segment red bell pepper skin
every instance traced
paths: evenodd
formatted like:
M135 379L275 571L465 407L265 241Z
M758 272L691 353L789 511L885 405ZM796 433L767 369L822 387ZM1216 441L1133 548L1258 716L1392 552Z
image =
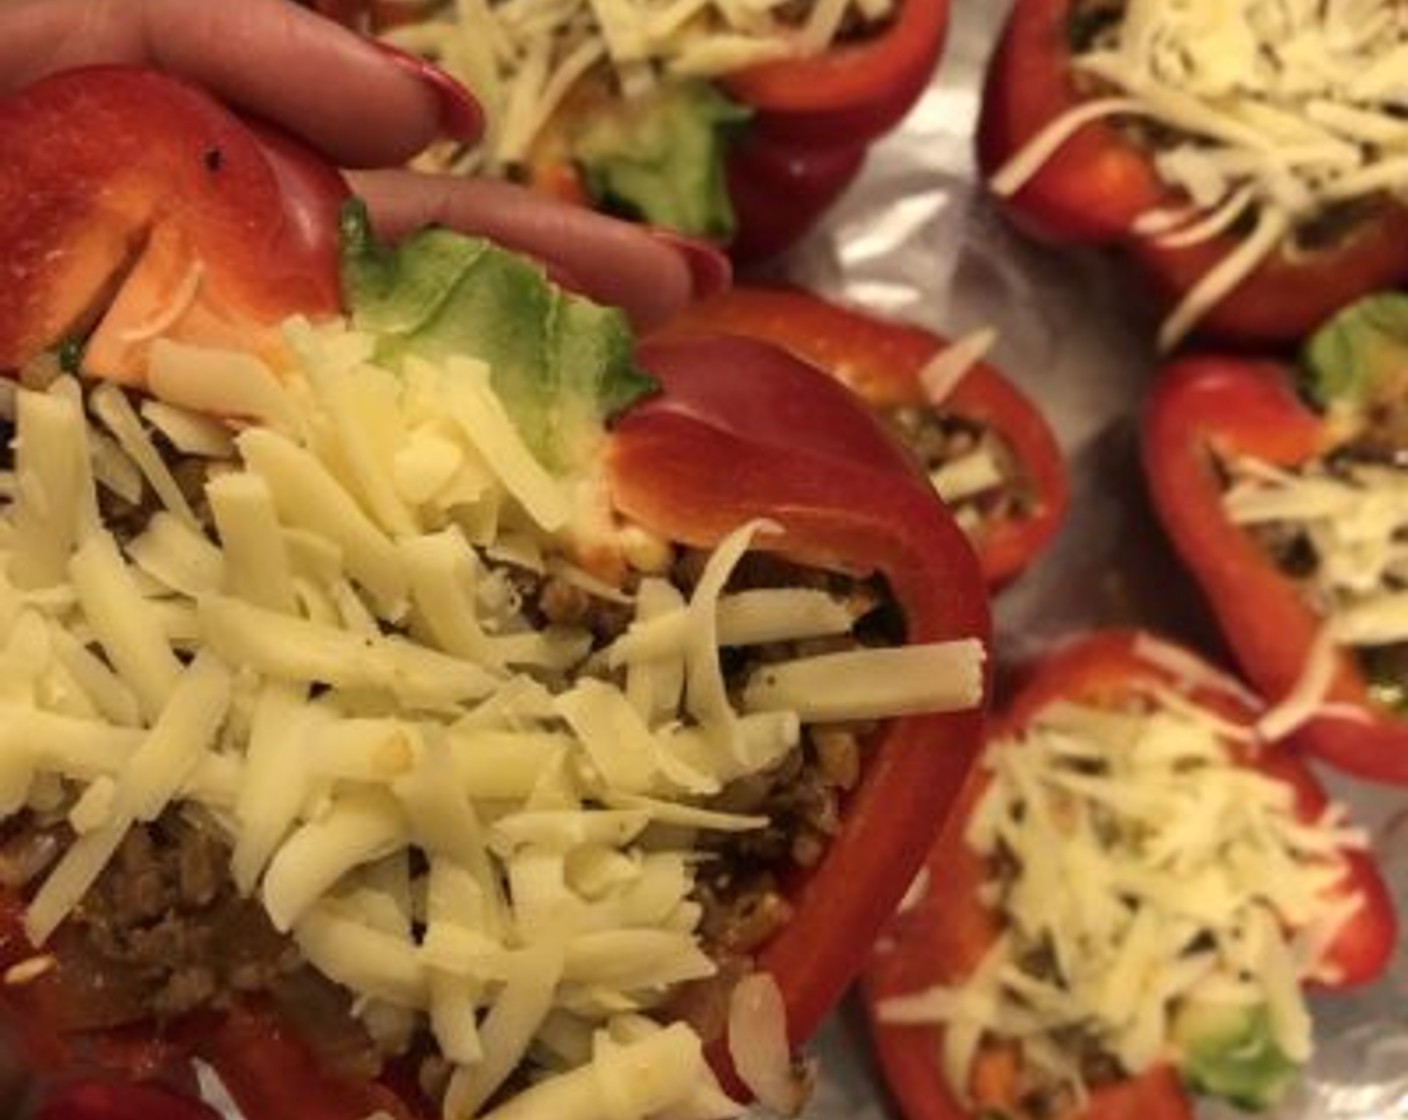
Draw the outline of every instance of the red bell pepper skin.
M428 1120L439 1113L427 1105L413 1084L395 1087L381 1080L363 1081L325 1069L310 1042L293 1030L267 1002L250 1000L231 1008L228 1012L195 1020L184 1029L192 1052L216 1069L247 1120L273 1120L295 1116L302 1120L359 1120L379 1113L393 1120Z
M868 963L861 985L879 1061L892 1091L908 1120L973 1120L976 1114L953 1097L939 1064L942 1027L901 1025L881 1021L878 1008L885 1000L940 985L961 983L976 967L1001 929L996 913L979 903L979 889L987 877L986 861L964 842L965 828L991 777L981 766L973 770L959 803L928 856L929 887L914 906L895 916ZM1240 725L1252 722L1257 712L1231 690L1183 681L1137 654L1137 631L1109 630L1083 636L1047 655L1018 682L1016 694L988 729L989 741L1017 733L1051 703L1061 700L1114 705L1143 683L1178 688L1196 704ZM1340 970L1335 989L1371 982L1385 970L1397 944L1397 920L1387 886L1365 852L1348 851L1344 893L1360 892L1365 904L1329 950L1328 959ZM1191 1120L1195 1112L1175 1071L1164 1064L1137 1077L1093 1089L1088 1107L1059 1120ZM1298 816L1308 821L1319 817L1328 799L1308 767L1286 752L1271 750L1243 758L1246 763L1295 790ZM1014 1053L995 1049L978 1060L972 1089L980 1102L1000 1111L1009 1100L1016 1071Z
M786 532L770 545L798 562L884 578L905 615L909 641L988 637L987 599L973 551L905 454L849 393L795 358L752 339L652 343L642 351L641 363L658 374L665 389L621 416L607 443L606 469L619 512L670 539L709 546L749 518L768 518ZM820 864L784 882L797 918L762 949L757 965L777 977L789 1011L789 1029L798 1041L810 1033L860 967L867 947L916 868L979 747L982 705L961 713L899 719L884 725L871 746L864 776L843 810L843 827ZM404 1120L421 1115L416 1095L378 1083L347 1083L319 1069L306 1046L263 1005L248 1003L159 1030L122 1033L73 1031L65 1009L83 988L83 958L69 951L62 927L51 944L58 966L28 984L0 991L0 1003L23 1018L30 1063L43 1072L68 1070L76 1061L95 1075L143 1081L152 1070L197 1054L219 1071L249 1120L283 1120L292 1114L322 1120L359 1120L381 1108ZM51 79L0 108L7 134L35 142L30 115L54 123L53 107L100 97L108 79L131 96L110 102L134 108L124 126L147 138L128 152L157 151L174 178L101 163L80 140L66 141L93 195L111 178L137 213L169 212L215 275L241 285L264 259L260 240L223 258L224 236L237 229L290 230L289 199L277 188L293 179L269 171L265 147L230 119L218 117L220 152L256 169L249 194L206 193L199 170L191 184L181 177L191 162L203 169L208 131L186 131L187 113L216 122L212 106L186 86L154 76L114 70L82 72ZM51 305L70 299L67 274L49 275L37 265L12 277L35 282L34 296L6 321L0 343L42 348L57 342ZM108 230L107 215L78 209L41 227L46 245L60 258L68 241ZM0 968L31 956L14 895L0 895ZM325 206L303 205L298 223L330 257L340 192L329 192ZM304 282L264 307L317 316L327 308L320 285ZM33 185L32 213L44 213L46 197L64 198L60 163L51 159ZM14 225L0 226L0 258L21 239ZM4 183L20 199L25 178L6 164ZM331 263L309 248L314 280ZM4 150L21 153L14 166L29 166L27 146ZM770 398L787 407L759 409L752 404Z
M837 378L875 408L930 407L917 375L948 341L920 327L904 324L829 302L798 289L735 288L690 307L658 333L680 337L717 329L766 340L786 349ZM1069 502L1068 472L1053 432L1033 403L992 365L978 361L936 410L989 427L1011 448L1023 484L1031 493L1030 506L1019 515L990 519L971 536L989 587L1001 588L1021 573L1049 543L1063 521Z
M695 545L710 546L747 519L766 518L784 527L781 540L758 542L799 563L864 575L882 574L903 613L910 643L987 636L989 622L981 575L964 535L906 463L875 457L847 463L840 448L876 446L877 429L867 411L833 392L831 383L797 362L792 376L776 372L786 366L746 361L759 344L738 339L676 340L646 342L641 360L662 382L664 391L631 409L614 427L607 462L614 503L623 514L660 534ZM785 884L796 915L758 955L757 968L776 977L785 999L790 1037L799 1043L810 1035L860 967L870 942L916 872L936 828L957 795L979 746L981 712L973 710L890 720L869 747L866 773L845 807L843 825L820 864ZM755 407L744 419L727 407L715 387L721 376L742 394L763 391L758 382L784 379L792 394L807 379L820 388L819 399L850 404L811 412L812 428ZM699 345L707 346L713 361L690 361Z
M178 1096L160 1087L138 1083L93 1079L68 1084L48 1096L37 1108L32 1120L221 1120L221 1114L206 1104L187 1096Z
M873 35L839 44L817 57L763 63L729 75L723 83L730 94L757 111L756 129L774 139L821 147L835 146L838 137L872 142L898 124L923 93L941 57L949 21L949 0L901 0L892 22Z
M1199 584L1244 674L1272 701L1285 696L1303 672L1312 644L1325 622L1264 550L1223 512L1217 457L1243 455L1291 468L1327 454L1337 441L1329 425L1297 397L1289 369L1277 363L1226 356L1195 356L1170 363L1157 379L1144 416L1142 450L1145 471L1155 508L1181 558ZM1338 650L1329 700L1357 708L1362 719L1317 717L1293 733L1290 742L1339 768L1371 780L1408 784L1408 723L1371 698L1358 662L1348 650Z
M295 310L328 315L339 307L334 233L325 222L306 218L335 207L346 191L337 172L306 156L289 140L261 139L205 94L166 77L121 68L95 68L58 74L0 102L0 246L0 283L8 294L0 309L0 370L13 370L68 333L89 331L97 308L111 308L88 338L88 370L133 383L145 365L148 327L184 299L185 309L165 333L168 337L215 345L254 340L261 351L278 349L274 327ZM141 125L155 114L163 120L159 133Z
M1077 130L1017 193L1001 201L1006 214L1026 233L1061 244L1108 244L1124 249L1145 274L1158 301L1172 307L1214 265L1239 244L1231 233L1185 248L1171 249L1132 232L1133 221L1151 209L1186 206L1187 199L1159 179L1149 155L1104 117ZM1408 207L1387 201L1371 205L1350 230L1323 248L1273 253L1198 323L1198 333L1236 343L1280 343L1298 339L1338 309L1360 297L1408 280ZM980 169L989 178L1052 121L1092 98L1073 79L1069 30L1074 0L1017 0L986 74L976 147Z
M730 155L727 168L728 188L736 219L736 229L728 250L731 257L741 263L762 261L782 253L813 229L862 169L868 149L866 144L802 145L770 137L758 130L747 132Z

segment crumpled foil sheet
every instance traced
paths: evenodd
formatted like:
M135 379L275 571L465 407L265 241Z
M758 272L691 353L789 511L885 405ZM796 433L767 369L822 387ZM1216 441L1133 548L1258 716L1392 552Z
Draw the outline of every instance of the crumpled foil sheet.
M1011 0L957 0L946 55L925 97L897 132L875 147L864 173L820 229L776 268L779 273L820 293L914 321L953 337L985 325L1000 331L992 360L1037 401L1056 431L1072 472L1072 511L1053 548L996 602L998 665L1009 665L1037 654L1054 639L1101 625L1144 625L1218 656L1221 646L1195 592L1164 541L1147 505L1137 451L1137 410L1156 369L1153 314L1131 300L1127 274L1110 258L1035 245L1007 227L976 184L971 142L984 67ZM1311 1068L1270 1120L1408 1120L1408 942L1405 935L1389 975L1364 991L1314 997L1318 1049ZM852 999L833 1017L808 1049L820 1062L821 1078L806 1120L885 1120L899 1116L875 1070L862 1017ZM1361 784L1322 770L1333 794L1350 804L1355 821L1368 830L1401 909L1408 913L1408 791ZM1232 1120L1246 1113L1203 1103L1199 1120Z

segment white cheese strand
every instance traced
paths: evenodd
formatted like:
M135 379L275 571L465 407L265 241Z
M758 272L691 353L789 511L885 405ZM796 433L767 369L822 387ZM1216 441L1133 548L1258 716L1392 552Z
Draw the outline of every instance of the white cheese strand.
M730 996L726 1036L731 1059L740 1079L762 1106L778 1116L797 1116L806 1103L808 1092L805 1077L799 1077L793 1066L783 997L775 979L769 973L754 973L737 982Z
M43 393L22 390L17 394L16 416L19 435L15 442L16 497L8 574L19 588L51 587L65 580L68 561L76 546L98 526L88 430L76 393L66 390Z
M479 1029L485 1057L478 1065L457 1069L446 1097L445 1114L452 1117L472 1117L517 1065L552 1005L552 997L564 966L562 950L545 945L520 951L511 958L503 992ZM527 1094L521 1093L503 1107L510 1109ZM550 1085L565 1080L557 1077Z
M158 618L149 610L111 535L100 531L87 539L70 561L70 575L85 618L114 669L138 697L145 714L154 717L165 704L182 670Z
M1161 350L1168 351L1178 344L1208 312L1235 289L1251 272L1277 249L1291 225L1289 214L1268 205L1261 209L1254 230L1238 246L1208 270L1186 294L1160 326L1157 339Z
M821 722L877 718L882 711L897 715L970 709L982 694L984 649L979 641L967 639L961 641L878 649L862 649L771 664L759 669L749 678L744 691L744 707L751 711L782 709L794 711L804 720Z

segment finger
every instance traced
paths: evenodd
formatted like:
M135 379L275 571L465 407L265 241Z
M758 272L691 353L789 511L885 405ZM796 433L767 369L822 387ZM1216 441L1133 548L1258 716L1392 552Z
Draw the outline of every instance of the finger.
M275 121L346 166L383 166L403 162L443 131L468 132L477 120L477 107L466 109L464 97L424 65L384 52L351 32L286 0L10 0L0 5L0 88L15 88L55 71L96 63L152 65L201 84L240 110Z
M694 299L726 287L731 273L725 256L705 244L600 215L589 210L543 197L522 187L502 182L388 170L350 174L352 190L366 200L379 236L393 239L425 224L438 224L489 238L509 248L532 255L570 279L571 286L599 302L624 308L638 329L648 329L672 317Z

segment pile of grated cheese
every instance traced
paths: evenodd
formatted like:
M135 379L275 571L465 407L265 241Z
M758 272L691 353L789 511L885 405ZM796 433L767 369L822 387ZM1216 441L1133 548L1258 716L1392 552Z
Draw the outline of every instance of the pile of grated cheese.
M1193 704L1182 691L1159 686L1119 710L1060 700L1049 704L1021 734L991 742L984 760L992 778L967 825L966 842L996 867L983 889L982 903L1001 915L1003 932L965 983L892 998L880 1007L886 1022L944 1024L942 1066L958 1099L968 1101L974 1060L985 1042L1015 1041L1027 1068L1080 1103L1088 1091L1079 1057L1068 1046L1071 1036L1085 1037L1131 1076L1178 1057L1171 1030L1181 1005L1265 1006L1276 1042L1285 1055L1302 1062L1311 1052L1311 1026L1300 986L1331 972L1323 954L1362 900L1342 891L1345 850L1366 845L1364 835L1346 827L1338 805L1309 825L1296 819L1290 788L1234 761L1231 743L1248 744L1253 733Z
M1408 474L1386 463L1348 460L1332 466L1322 461L1291 470L1245 456L1224 461L1230 482L1223 495L1223 508L1232 523L1254 530L1290 534L1306 543L1315 561L1301 580L1313 608L1325 618L1325 624L1300 679L1281 707L1275 730L1283 734L1316 714L1334 714L1325 697L1333 678L1333 658L1335 646L1369 648L1408 643Z
M1015 471L1012 452L1000 434L985 428L968 449L945 461L931 465L929 472L930 483L949 508L959 526L970 536L980 534L986 523L982 508L983 499L992 497L1004 487L1012 484ZM937 419L942 416L949 397L967 375L984 360L998 341L997 329L983 325L941 347L915 374L925 400Z
M432 59L474 91L486 111L486 134L478 147L453 155L448 169L503 174L522 162L544 126L584 77L601 75L626 100L643 95L663 81L689 77L714 78L756 63L820 54L835 40L849 17L875 24L892 14L894 0L727 0L545 0L530 5L512 0L453 0L430 17L387 30L384 37L396 45Z
M1154 157L1159 177L1188 196L1187 208L1146 213L1132 231L1170 247L1198 244L1254 217L1252 232L1191 289L1162 325L1159 344L1170 349L1273 251L1297 252L1297 231L1331 208L1388 193L1408 201L1408 8L1397 0L1127 0L1121 17L1072 62L1077 73L1096 79L1114 92L1084 103L1057 118L992 177L997 193L1012 195L1082 126L1106 116L1142 120L1176 131L1177 140L1159 145Z
M373 363L375 339L342 325L290 322L285 332L297 368L281 381L252 356L155 341L145 401L108 384L85 390L67 376L4 396L15 427L13 469L0 474L0 816L29 808L66 817L76 838L33 895L25 922L40 947L94 884L130 827L173 809L194 814L229 840L232 877L319 970L355 993L357 1013L383 1041L426 1028L453 1069L444 1116L473 1117L525 1063L533 1084L501 1108L511 1117L718 1117L739 1111L718 1089L693 1031L650 1018L676 985L715 973L696 936L701 906L691 897L699 833L759 829L767 818L711 811L707 800L735 778L767 769L799 745L803 722L969 707L981 699L981 645L970 641L856 651L765 665L733 701L721 673L718 648L847 633L853 620L843 604L805 588L727 593L729 572L752 543L780 530L770 523L743 524L712 555L688 600L665 576L671 549L637 529L622 529L623 547L644 572L632 594L602 585L563 557L579 494L533 461L476 361L410 362L400 378ZM533 625L506 564L568 582L629 611L634 620L614 645L595 651L584 627ZM193 498L159 452L156 437L206 465L203 494ZM99 512L118 498L152 512L108 526ZM207 418L213 413L261 420L238 431Z

